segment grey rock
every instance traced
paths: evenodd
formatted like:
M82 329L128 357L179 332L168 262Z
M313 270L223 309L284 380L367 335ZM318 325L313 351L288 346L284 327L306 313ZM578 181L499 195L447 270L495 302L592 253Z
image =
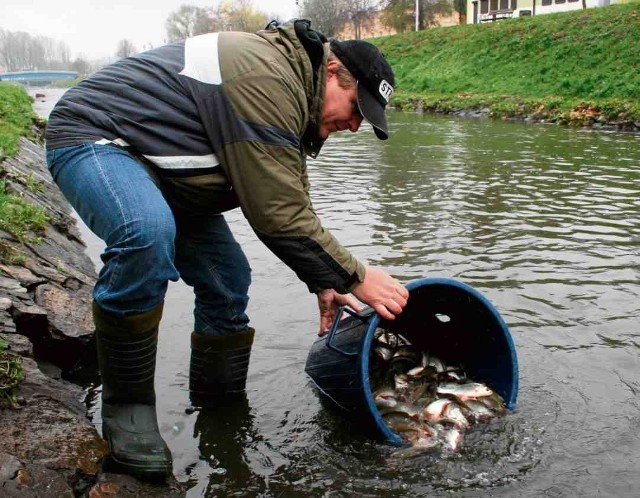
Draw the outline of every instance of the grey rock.
M4 483L15 478L18 470L22 468L23 464L15 456L4 453L0 453L0 488L3 488Z

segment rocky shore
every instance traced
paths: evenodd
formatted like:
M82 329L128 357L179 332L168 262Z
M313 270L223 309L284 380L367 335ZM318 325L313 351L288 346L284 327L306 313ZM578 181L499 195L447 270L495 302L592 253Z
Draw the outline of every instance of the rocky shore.
M174 479L161 484L139 482L128 476L106 472L103 468L109 450L88 416L84 388L63 379L69 371L84 363L95 371L91 301L91 292L97 273L88 256L70 207L52 180L44 162L44 152L42 144L22 138L19 155L0 162L0 179L4 181L6 192L44 209L49 219L40 243L22 242L8 232L0 231L1 244L22 256L20 265L0 264L0 340L8 346L2 357L21 362L25 378L17 386L13 403L0 398L0 497L179 497L186 493Z

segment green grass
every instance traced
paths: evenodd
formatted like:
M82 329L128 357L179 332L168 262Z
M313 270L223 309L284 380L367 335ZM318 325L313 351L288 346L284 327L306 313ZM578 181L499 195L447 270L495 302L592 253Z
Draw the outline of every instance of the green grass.
M44 209L25 201L21 198L7 193L5 181L0 181L0 229L8 232L12 234L19 240L23 242L32 242L39 243L38 235L44 231L47 221L47 216Z
M589 108L610 117L622 115L622 119L640 119L640 2L562 13L519 18L484 24L436 28L416 32L379 38L373 41L384 52L394 69L398 91L395 95L394 104L407 109L412 102L428 109L435 106L437 110L490 107L492 113L513 115L543 106L545 110L555 109L557 119L570 119L571 110L580 115L582 110Z
M39 121L32 109L32 100L21 86L4 83L0 83L0 179L0 213L0 230L10 233L22 244L27 243L40 243L48 219L45 210L26 201L19 196L7 192L7 186L11 179L1 168L3 158L13 156L18 152L20 136L32 137L32 126ZM0 244L0 262L11 264L23 264L26 258L10 241L2 240ZM38 193L42 187L32 174L21 179L29 192Z
M32 108L32 101L24 89L19 85L4 83L0 83L0 162L6 157L12 157L17 153L19 146L19 142L20 136L31 136L31 126L39 121Z
M12 407L17 407L18 401L16 389L17 385L24 379L24 372L21 358L16 356L11 355L5 352L7 348L6 344L0 337L0 409L6 404Z
M24 379L24 372L21 358L6 352L8 349L6 342L0 337L0 409L5 405L13 407L17 407L18 401L16 388L20 382Z
M0 180L0 230L10 233L16 237L20 243L32 243L37 244L42 242L41 236L44 232L48 219L45 210L26 201L18 196L6 193L6 181ZM24 264L26 257L16 249L15 245L7 241L0 241L0 262L11 264Z

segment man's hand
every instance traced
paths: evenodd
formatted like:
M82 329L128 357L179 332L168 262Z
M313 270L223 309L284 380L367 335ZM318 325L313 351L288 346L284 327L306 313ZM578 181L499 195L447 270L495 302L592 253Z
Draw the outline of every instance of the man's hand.
M353 289L353 294L361 301L372 307L381 318L389 320L395 319L395 315L400 314L407 303L409 292L400 282L384 271L373 267L367 267L364 280Z
M322 336L326 335L329 331L335 318L338 309L342 306L346 305L358 312L362 309L357 300L351 294L343 295L332 289L325 289L317 294L319 310L320 310L320 329L317 335Z

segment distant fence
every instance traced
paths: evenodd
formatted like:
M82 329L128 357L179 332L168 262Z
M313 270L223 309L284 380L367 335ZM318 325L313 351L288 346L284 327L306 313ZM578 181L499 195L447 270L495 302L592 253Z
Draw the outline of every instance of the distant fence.
M78 77L78 73L74 71L21 71L15 72L0 73L0 81L12 81L22 83L28 85L42 85L50 83L57 80L72 79Z

